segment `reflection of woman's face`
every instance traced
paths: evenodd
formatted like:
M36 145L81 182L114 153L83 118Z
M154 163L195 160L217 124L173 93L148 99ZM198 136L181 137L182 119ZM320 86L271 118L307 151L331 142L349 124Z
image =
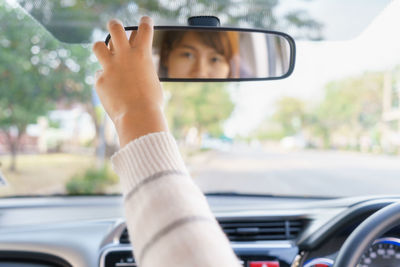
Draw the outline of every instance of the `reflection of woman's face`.
M170 51L167 61L168 77L171 78L227 78L230 70L229 63L223 55L219 53L213 48L204 44L196 33L190 32L183 36L182 40Z

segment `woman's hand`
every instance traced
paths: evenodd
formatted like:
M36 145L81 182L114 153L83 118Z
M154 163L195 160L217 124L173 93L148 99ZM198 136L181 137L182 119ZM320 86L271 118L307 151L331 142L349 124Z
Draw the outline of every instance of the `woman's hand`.
M163 107L163 95L161 85L152 61L152 55L153 25L151 18L142 16L138 31L133 31L128 41L124 28L118 20L112 20L108 23L108 27L111 37L109 49L104 42L96 42L92 48L103 69L97 79L95 87L101 101L106 111L114 123L118 133L121 147L134 139L152 132L166 131L168 130L162 109Z

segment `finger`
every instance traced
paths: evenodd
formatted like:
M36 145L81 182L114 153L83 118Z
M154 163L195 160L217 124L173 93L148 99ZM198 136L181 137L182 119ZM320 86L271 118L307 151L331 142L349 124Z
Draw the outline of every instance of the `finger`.
M116 52L129 48L128 40L127 39L124 28L121 22L117 20L110 20L108 24L108 28L111 36L112 41L113 39L113 43Z
M151 18L147 16L145 16L141 18L137 33L134 42L132 46L145 48L151 50L152 46L153 34L153 22Z
M129 43L131 47L133 47L135 38L136 36L137 30L133 30L131 33L129 40Z
M108 45L108 47L112 54L115 53L115 48L113 44L112 39L110 39Z
M110 50L109 50L104 42L100 41L101 42L97 42L94 44L92 49L95 55L100 63L103 67L103 68L107 65L109 60L111 57L111 55Z

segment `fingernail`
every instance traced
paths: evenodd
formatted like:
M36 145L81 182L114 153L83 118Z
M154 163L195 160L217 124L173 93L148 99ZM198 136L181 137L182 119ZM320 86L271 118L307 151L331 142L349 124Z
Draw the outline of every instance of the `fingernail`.
M141 16L140 23L146 23L152 26L153 24L152 20L151 18L147 16L143 16L142 18Z
M118 19L114 19L110 20L110 25L118 24L123 25L122 21L121 21Z

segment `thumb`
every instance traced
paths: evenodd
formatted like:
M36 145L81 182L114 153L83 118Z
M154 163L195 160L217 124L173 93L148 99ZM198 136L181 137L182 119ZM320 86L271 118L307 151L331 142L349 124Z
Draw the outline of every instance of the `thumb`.
M137 33L134 39L133 46L134 47L136 47L150 50L151 52L153 37L153 22L151 18L147 16L143 16L140 21L140 22Z

